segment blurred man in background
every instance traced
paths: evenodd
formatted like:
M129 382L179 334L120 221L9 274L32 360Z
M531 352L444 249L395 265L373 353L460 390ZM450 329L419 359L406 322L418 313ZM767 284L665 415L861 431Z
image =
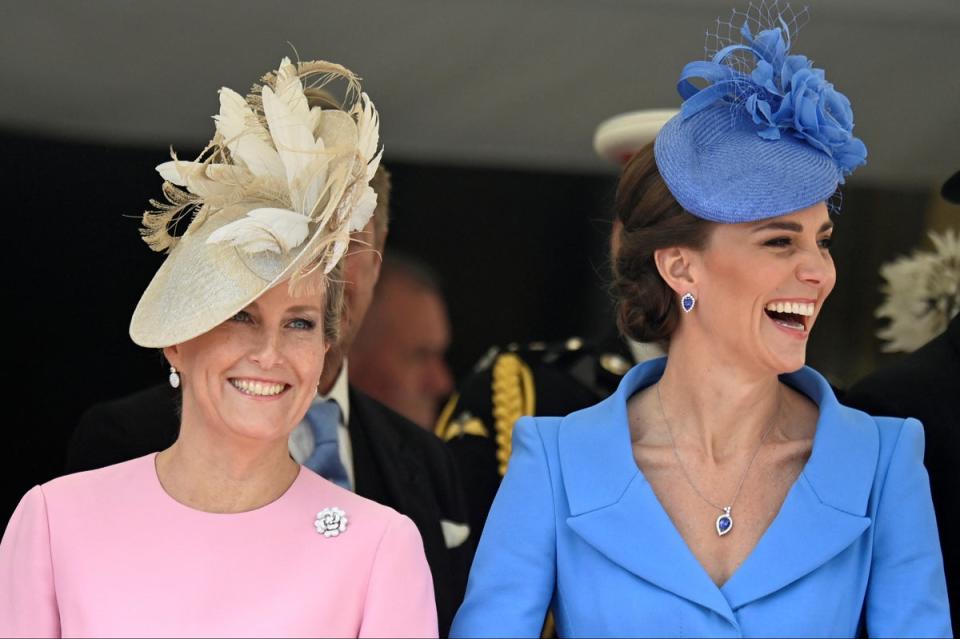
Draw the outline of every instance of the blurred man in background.
M452 375L444 358L450 342L450 326L445 303L437 279L427 266L408 256L391 253L384 260L372 302L350 352L350 382L354 386L427 430L432 431L442 403L454 389Z

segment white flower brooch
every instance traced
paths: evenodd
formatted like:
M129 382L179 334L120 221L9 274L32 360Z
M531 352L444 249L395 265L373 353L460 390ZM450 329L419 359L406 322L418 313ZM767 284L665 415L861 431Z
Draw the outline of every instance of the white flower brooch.
M336 507L328 507L317 513L315 524L317 533L321 534L325 537L336 537L346 530L348 519L345 512L341 509Z

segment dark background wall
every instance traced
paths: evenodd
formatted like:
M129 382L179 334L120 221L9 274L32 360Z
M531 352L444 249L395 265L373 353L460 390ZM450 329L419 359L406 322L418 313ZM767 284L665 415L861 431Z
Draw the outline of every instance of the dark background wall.
M0 521L4 521L28 487L61 474L66 446L79 416L90 404L125 394L163 380L167 375L159 354L135 346L126 335L130 314L161 258L138 239L139 216L149 198L160 195L160 180L152 168L167 157L165 148L112 147L68 142L0 131L5 273L4 310L8 349L7 436L3 447L4 489L0 502ZM610 174L587 175L419 164L395 160L387 162L394 176L393 217L389 246L422 258L439 272L446 290L455 337L448 359L458 377L492 344L595 334L611 326L606 284L609 213L617 176ZM922 238L928 193L850 187L837 228L835 256L841 277L811 340L809 360L842 387L882 361L874 334L877 325L871 314L880 301L878 264L913 248Z

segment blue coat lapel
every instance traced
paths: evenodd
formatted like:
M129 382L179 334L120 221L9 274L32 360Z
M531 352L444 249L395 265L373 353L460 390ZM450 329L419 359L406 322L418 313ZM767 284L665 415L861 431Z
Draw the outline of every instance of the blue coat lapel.
M732 610L726 600L679 535L648 484L638 472L620 500L608 506L569 517L566 522L575 533L610 560L648 582L711 610L736 625Z
M733 610L782 588L812 572L850 546L872 523L866 516L879 456L879 435L874 420L866 414L840 405L825 379L811 369L805 368L795 374L784 376L783 381L805 394L819 405L820 413L811 456L787 497L779 513L747 559L722 588Z
M870 524L870 519L849 514L821 502L802 474L792 488L779 513L746 560L721 588L731 608L735 610L751 602L783 588L820 567L852 544Z
M663 372L666 360L661 358L634 368L624 378L615 394L595 406L572 414L563 420L559 435L559 457L571 516L567 520L568 525L581 538L613 562L649 582L714 611L732 623L737 624L729 605L683 541L634 461L627 422L626 401L636 391L655 382Z
M782 588L823 565L854 542L871 523L865 515L879 454L879 438L872 417L839 405L825 379L808 367L782 379L821 406L812 454L778 514L749 557L725 585L719 590L684 542L633 459L626 410L628 397L659 379L667 363L664 358L643 363L627 373L616 393L597 405L565 417L559 431L559 457L570 514L567 523L577 535L612 561L646 581L714 611L736 625L733 610Z

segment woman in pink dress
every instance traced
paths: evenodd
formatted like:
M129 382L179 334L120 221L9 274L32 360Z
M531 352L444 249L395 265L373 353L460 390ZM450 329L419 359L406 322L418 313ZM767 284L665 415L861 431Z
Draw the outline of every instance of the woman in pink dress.
M106 468L59 478L28 491L9 522L0 547L0 636L437 636L432 582L417 529L408 518L340 488L292 461L286 439L312 403L328 346L335 338L343 291L338 266L353 230L364 228L377 200L369 185L380 159L377 113L349 70L323 61L292 64L287 58L246 97L222 88L216 135L197 162L173 160L159 166L167 202L144 214L144 239L154 250L171 250L135 310L129 333L138 345L162 349L171 366L170 383L183 389L181 432L175 444L165 451ZM310 92L333 80L346 86L343 109L309 108ZM168 233L178 222L190 224L180 238Z

